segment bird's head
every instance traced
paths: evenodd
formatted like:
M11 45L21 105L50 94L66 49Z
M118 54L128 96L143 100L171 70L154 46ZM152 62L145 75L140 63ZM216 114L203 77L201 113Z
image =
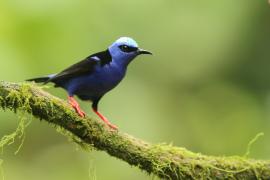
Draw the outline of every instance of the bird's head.
M122 37L117 40L108 48L113 60L117 61L117 63L125 64L127 65L137 56L143 54L152 54L152 53L146 50L141 49L136 42L136 41L131 38L127 37Z

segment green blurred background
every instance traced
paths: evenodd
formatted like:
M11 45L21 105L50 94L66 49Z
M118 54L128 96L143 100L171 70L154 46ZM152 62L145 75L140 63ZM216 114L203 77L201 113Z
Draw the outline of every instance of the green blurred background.
M93 53L104 49L120 36L130 36L137 40L140 46L153 52L154 56L140 56L129 67L127 76L119 86L104 97L100 104L100 110L123 131L153 143L165 142L190 149L195 152L212 155L243 155L246 151L248 142L259 132L264 132L265 136L259 139L252 147L250 157L262 159L270 159L270 77L270 22L270 8L266 1L242 0L207 0L203 1L191 0L146 0L126 1L122 0L106 1L45 0L41 1L31 0L1 0L0 5L0 74L1 80L20 82L25 79L57 72ZM27 130L25 142L19 154L13 155L19 143L6 147L0 158L4 160L3 169L6 180L38 180L79 179L83 180L94 179L151 179L151 177L124 162L111 157L103 152L86 152L79 149L46 123L34 120ZM0 113L0 136L14 132L18 122L17 117L10 111ZM66 98L65 91L51 88L47 90L62 98ZM93 117L89 103L81 102L83 108Z

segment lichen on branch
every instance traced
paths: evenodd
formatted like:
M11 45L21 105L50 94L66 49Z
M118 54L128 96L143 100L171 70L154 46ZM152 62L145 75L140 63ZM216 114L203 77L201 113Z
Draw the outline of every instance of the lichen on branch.
M36 85L31 83L11 83L0 81L0 107L3 109L9 109L15 112L20 111L28 112L40 120L44 120L54 125L53 127L64 129L68 135L72 135L74 141L82 145L94 147L97 150L105 151L110 155L116 157L125 161L131 165L136 166L147 173L155 175L163 179L253 179L270 179L270 162L266 161L249 159L245 157L222 157L208 156L192 152L182 148L164 144L152 144L118 131L112 131L100 121L90 118L80 118L66 102L44 91Z

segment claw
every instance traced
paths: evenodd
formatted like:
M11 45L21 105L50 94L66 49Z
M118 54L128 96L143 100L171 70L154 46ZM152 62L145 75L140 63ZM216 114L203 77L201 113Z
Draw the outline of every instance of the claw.
M68 99L69 104L73 107L80 117L85 117L86 116L85 112L82 111L77 101L71 96L69 96Z
M93 109L94 112L105 122L108 126L114 130L117 130L119 128L117 126L109 122L109 120L99 112L97 110Z
M85 117L86 116L85 112L81 111L83 110L77 109L76 110L76 111L80 117Z
M110 123L106 125L110 126L109 127L115 130L118 130L118 127L115 125Z

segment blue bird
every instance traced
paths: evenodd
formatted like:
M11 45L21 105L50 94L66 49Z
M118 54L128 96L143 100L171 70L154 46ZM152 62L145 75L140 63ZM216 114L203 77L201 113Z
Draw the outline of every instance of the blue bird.
M53 74L48 76L30 79L26 81L33 81L39 83L43 82L45 84L51 82L55 84L55 87L60 87L64 89L68 92L68 101L69 103L81 117L85 117L85 113L81 109L78 103L74 98L74 95L78 96L79 99L86 101L92 101L92 109L107 125L113 129L117 129L118 127L109 122L107 118L101 114L98 110L98 104L101 98L109 91L119 84L119 83L124 77L126 73L127 67L132 60L139 55L144 54L152 54L151 52L141 49L136 42L136 41L131 38L127 37L121 37L112 44L104 51L93 54L89 56L83 60L71 66L57 74Z

